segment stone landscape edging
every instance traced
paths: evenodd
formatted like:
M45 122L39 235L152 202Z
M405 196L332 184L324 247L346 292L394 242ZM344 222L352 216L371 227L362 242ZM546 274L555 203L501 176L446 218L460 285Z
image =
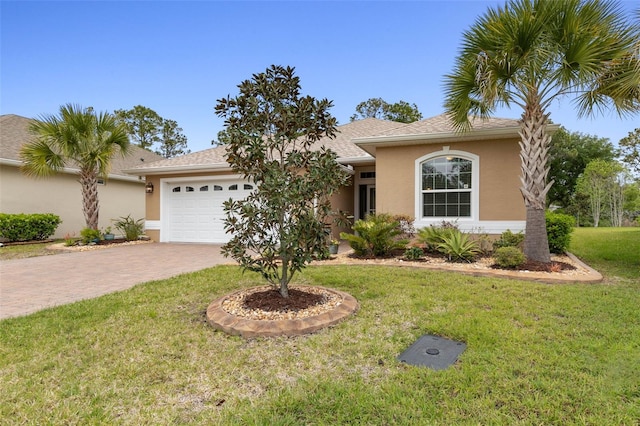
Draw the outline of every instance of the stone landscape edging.
M240 290L223 296L215 300L208 306L206 314L207 322L216 329L220 330L232 335L237 335L244 338L290 336L297 336L311 333L338 323L357 311L359 307L357 300L347 293L337 290L319 286L313 286L339 295L343 299L341 303L331 310L320 314L304 318L273 320L254 320L231 314L225 311L222 306L226 299L246 290ZM300 289L311 286L296 286Z

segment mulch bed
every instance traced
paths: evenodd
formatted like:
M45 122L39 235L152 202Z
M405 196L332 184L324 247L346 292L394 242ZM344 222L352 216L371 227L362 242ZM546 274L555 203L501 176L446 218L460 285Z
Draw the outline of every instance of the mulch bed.
M289 288L289 298L283 298L280 294L278 290L274 289L252 293L244 298L243 306L247 309L257 309L269 312L294 312L304 310L314 306L324 303L324 296L321 294L314 294Z
M527 260L526 262L513 269L514 270L526 271L545 272L558 272L564 270L576 270L575 266L564 262L555 261L551 261L550 263L539 262L531 260ZM490 268L497 269L506 269L494 264Z

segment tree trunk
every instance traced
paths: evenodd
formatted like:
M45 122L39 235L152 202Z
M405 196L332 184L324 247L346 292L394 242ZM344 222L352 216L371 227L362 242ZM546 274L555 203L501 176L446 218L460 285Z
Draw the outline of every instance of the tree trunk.
M520 134L521 138L520 147L522 193L527 211L524 249L524 253L528 259L548 263L550 262L550 253L547 236L545 216L546 196L553 182L546 183L549 167L547 166L548 148L551 139L546 130L548 119L548 115L544 113L539 103L536 93L530 93L527 107L523 113Z
M290 280L289 273L289 258L285 255L281 255L282 264L281 267L280 286L279 290L280 294L283 298L288 298L289 296L288 288L288 284Z
M546 227L545 210L531 207L527 207L526 218L526 230L524 244L524 252L528 259L548 263L551 261Z
M98 185L95 173L81 171L80 180L82 191L83 210L86 226L92 229L98 229L99 217Z

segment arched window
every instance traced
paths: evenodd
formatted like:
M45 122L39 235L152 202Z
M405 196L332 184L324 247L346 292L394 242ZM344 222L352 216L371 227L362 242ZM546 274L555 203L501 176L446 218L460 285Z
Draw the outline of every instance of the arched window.
M451 219L455 218L466 219L477 219L478 205L478 156L468 153L446 150L425 156L417 161L418 189L416 211L416 217L427 220L432 219Z

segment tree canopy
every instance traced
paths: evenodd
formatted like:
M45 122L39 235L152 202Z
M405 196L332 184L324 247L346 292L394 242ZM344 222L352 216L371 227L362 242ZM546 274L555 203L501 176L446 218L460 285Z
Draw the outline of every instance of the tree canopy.
M631 171L640 175L640 128L636 128L635 131L631 132L624 138L619 141L619 153L621 160L627 164Z
M121 109L114 111L116 118L123 124L134 143L144 149L151 150L155 147L155 152L160 155L166 158L170 158L191 152L187 147L187 137L182 133L183 129L179 127L176 121L163 118L153 110L144 106L138 105L129 110L125 110Z
M356 113L351 117L351 121L367 118L375 118L399 122L408 123L421 120L422 116L416 104L410 104L405 101L400 101L392 104L388 103L381 98L371 98L366 101L362 102L356 106Z
M573 96L579 116L590 115L601 110L611 108L621 115L637 113L640 109L640 59L637 53L640 30L638 23L630 22L617 3L606 0L509 0L505 5L490 9L464 34L461 52L456 60L453 72L445 77L445 108L459 130L470 130L469 116L490 117L498 107L516 105L522 110L521 141L521 189L526 209L525 255L532 260L550 262L550 256L544 216L547 195L553 182L547 182L549 167L547 163L550 138L547 127L550 121L548 109L552 102L566 95Z
M612 162L615 158L615 149L608 139L592 135L588 135L578 132L570 132L562 127L553 134L549 150L549 179L555 182L548 192L548 204L565 208L569 206L572 202L578 177L582 174L587 164L593 160L599 159Z
M223 253L237 260L245 269L259 272L266 280L279 289L282 297L288 297L288 285L294 274L312 260L313 256L326 248L325 220L330 212L330 196L346 183L347 174L337 162L335 152L313 145L322 138L335 136L337 121L329 112L333 102L300 95L300 79L295 75L294 68L274 65L239 84L239 95L218 100L215 110L217 115L224 118L224 129L218 136L227 148L226 158L233 170L255 184L257 188L245 199L225 202L225 231L234 235L228 244L223 245Z

